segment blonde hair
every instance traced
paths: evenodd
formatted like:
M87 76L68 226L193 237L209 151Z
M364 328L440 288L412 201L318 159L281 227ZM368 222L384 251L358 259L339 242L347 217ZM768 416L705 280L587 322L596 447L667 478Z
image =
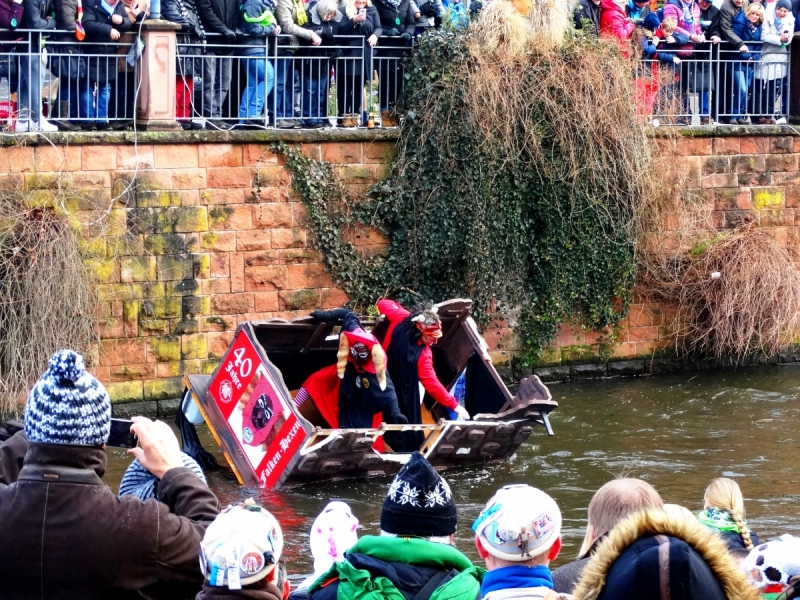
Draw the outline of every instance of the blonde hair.
M744 522L745 514L743 496L740 487L734 480L725 477L713 480L706 489L704 496L704 509L717 508L729 512L740 532L745 548L752 551L753 545L750 535L749 529Z
M619 521L632 514L647 509L663 509L663 501L657 491L647 482L632 478L619 478L605 484L593 495L588 508L588 516L587 531L579 553L579 557L585 557L596 540L610 532Z
M753 13L757 13L759 17L759 24L763 23L764 15L764 8L760 4L754 3L750 3L745 11L745 16L749 18L749 15Z
M358 10L355 6L356 0L343 0L342 6L344 9L346 16L351 19L357 14ZM371 0L366 0L366 6L372 6Z
M674 33L677 29L678 23L677 18L669 16L664 18L661 24L661 28L663 33L670 34Z

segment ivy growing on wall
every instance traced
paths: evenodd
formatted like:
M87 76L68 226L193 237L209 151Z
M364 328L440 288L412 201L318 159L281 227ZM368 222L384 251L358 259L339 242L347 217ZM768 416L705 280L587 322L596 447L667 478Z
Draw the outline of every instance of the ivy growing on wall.
M527 28L496 35L494 21L475 22L469 33L442 31L425 34L407 65L402 109L403 121L397 155L386 178L364 199L350 198L329 165L305 157L296 149L279 144L296 189L308 207L315 244L323 252L334 278L358 305L366 305L387 294L409 305L455 297L471 297L478 318L491 319L490 309L508 312L522 362L533 363L564 321L609 333L627 312L635 276L636 201L648 180L638 175L646 167L647 143L633 112L630 72L616 50L595 39L572 31L557 49L534 52ZM361 256L347 233L359 224L380 229L390 242L383 256Z

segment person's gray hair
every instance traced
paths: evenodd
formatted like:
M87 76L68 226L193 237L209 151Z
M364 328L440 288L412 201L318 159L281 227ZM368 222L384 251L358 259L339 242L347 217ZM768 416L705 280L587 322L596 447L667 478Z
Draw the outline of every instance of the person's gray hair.
M339 8L339 4L337 0L318 0L316 7L317 12L320 18L324 20L327 15L333 13L337 13Z

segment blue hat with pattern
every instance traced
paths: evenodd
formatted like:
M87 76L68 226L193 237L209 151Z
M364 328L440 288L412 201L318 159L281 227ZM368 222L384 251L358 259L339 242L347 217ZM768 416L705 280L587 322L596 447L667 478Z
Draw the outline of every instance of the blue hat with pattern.
M155 494L156 486L159 480L142 465L138 459L135 459L129 466L121 480L118 495L120 497L128 495L132 495L144 501L151 498L157 498ZM207 481L202 469L197 462L186 453L181 452L181 458L184 467L188 468L200 479L207 484Z
M106 443L110 434L111 403L108 393L102 384L86 370L83 357L72 350L65 349L57 352L50 358L47 371L40 377L29 394L25 410L24 429L29 442L99 446Z

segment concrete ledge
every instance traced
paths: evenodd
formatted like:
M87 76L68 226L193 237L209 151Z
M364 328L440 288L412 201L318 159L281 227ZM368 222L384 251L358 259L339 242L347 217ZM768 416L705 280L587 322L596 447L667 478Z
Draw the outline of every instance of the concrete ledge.
M0 146L35 146L68 145L158 143L172 144L181 143L191 144L204 143L267 143L281 141L292 143L351 142L396 141L399 137L399 129L332 128L328 129L304 130L220 131L146 131L58 132L46 134L34 133L14 134L0 137Z
M695 126L663 126L656 128L651 127L647 129L647 136L657 138L667 138L676 136L685 137L733 137L756 136L800 136L799 130L791 125L748 125L744 126L724 125L699 125Z

